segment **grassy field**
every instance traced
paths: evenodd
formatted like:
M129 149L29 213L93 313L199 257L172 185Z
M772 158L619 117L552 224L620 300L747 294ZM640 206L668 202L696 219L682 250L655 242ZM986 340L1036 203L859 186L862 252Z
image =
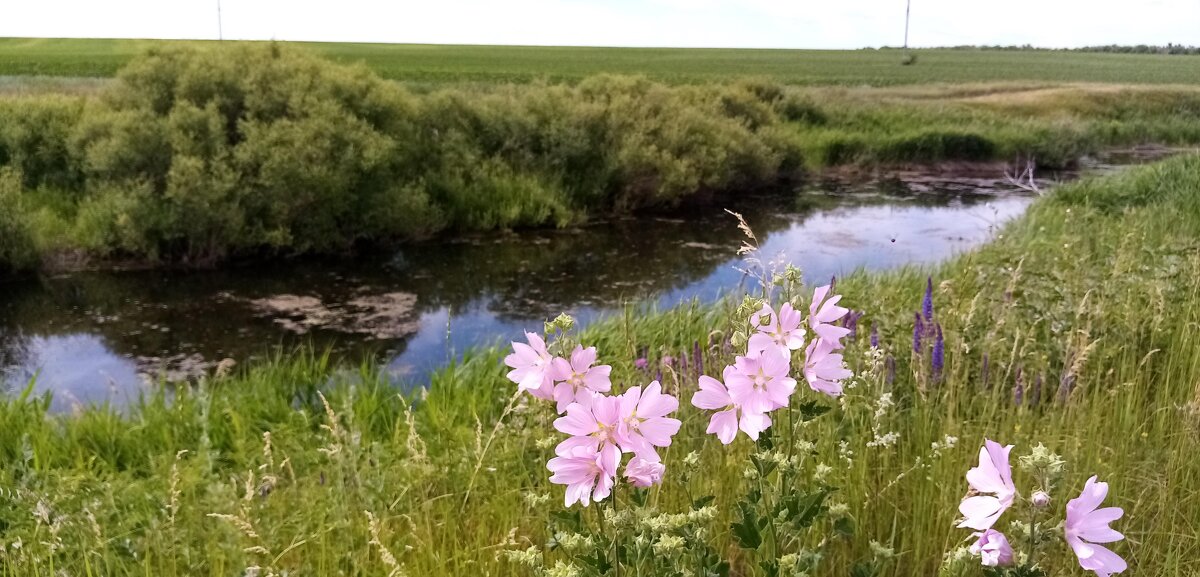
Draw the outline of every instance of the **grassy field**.
M1189 155L1117 176L1062 186L1003 229L995 242L932 269L846 277L837 283L846 305L866 311L859 327L877 326L883 353L896 362L894 383L867 361L866 329L846 349L859 376L843 403L830 402L801 386L797 398L831 406L832 412L802 428L787 442L816 445L788 487L804 491L819 463L856 528L824 543L800 531L789 551L821 551L820 574L843 575L854 561L872 557L871 540L895 551L879 568L879 575L933 575L966 535L953 527L968 470L985 436L1018 446L1013 459L1041 441L1069 462L1065 482L1050 496L1057 511L1093 473L1113 486L1106 503L1126 509L1116 526L1128 539L1113 546L1139 575L1182 577L1200 573L1200 460L1200 185L1200 157ZM436 374L427 391L403 397L370 368L346 371L303 352L214 380L196 389L156 390L127 411L95 406L71 415L47 416L44 400L0 399L0 575L349 575L539 575L507 560L501 551L537 548L534 564L551 566L569 555L543 547L572 520L560 514L563 487L548 484L545 463L553 450L552 407L541 403L510 403L515 387L503 377L502 352L483 350ZM668 389L681 397L683 428L664 457L671 482L649 493L646 505L661 513L685 512L697 496L713 494L716 517L697 522L736 575L763 575L732 542L729 525L737 496L747 489L746 458L756 447L743 437L725 449L703 431L708 418L686 403L696 388L696 342L708 374L731 359L721 342L730 308L685 306L669 311L632 314L586 329L580 339L597 346L617 385L646 383L660 366ZM944 379L929 381L928 359L911 351L912 315L919 307L927 273L933 276L935 314L946 335ZM1050 575L1084 575L1057 537L1042 565ZM885 431L900 435L891 447L868 444ZM692 356L688 366L662 364L667 356ZM642 349L650 350L648 372L634 366ZM593 506L580 520L595 527L601 518ZM930 449L949 435L960 439L954 448ZM896 404L879 411L883 394L890 393ZM635 507L633 495L622 492L622 508ZM700 461L690 468L683 461L694 450Z
M901 66L904 51L894 49L844 51L796 50L528 47L329 43L294 43L342 63L364 62L384 78L428 83L554 80L576 80L599 73L644 75L661 81L693 83L730 80L737 77L756 76L787 84L869 86L914 84L1012 81L1017 82L1082 82L1140 84L1195 84L1198 80L1196 59L1178 56L1024 51L916 50L917 64ZM139 52L153 46L172 45L210 46L216 42L97 39L8 39L0 39L0 75L111 76Z

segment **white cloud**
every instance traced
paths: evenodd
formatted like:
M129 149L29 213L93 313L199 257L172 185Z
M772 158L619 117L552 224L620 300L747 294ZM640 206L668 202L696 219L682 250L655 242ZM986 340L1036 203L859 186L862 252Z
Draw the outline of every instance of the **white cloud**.
M844 48L901 44L904 31L904 0L589 0L403 0L384 2L365 0L221 0L225 38L378 42L570 45ZM910 39L915 46L970 44L1031 44L1056 47L1090 44L1200 44L1200 0L1003 0L913 0ZM10 2L0 20L0 36L191 38L217 37L217 0L39 0L35 2Z

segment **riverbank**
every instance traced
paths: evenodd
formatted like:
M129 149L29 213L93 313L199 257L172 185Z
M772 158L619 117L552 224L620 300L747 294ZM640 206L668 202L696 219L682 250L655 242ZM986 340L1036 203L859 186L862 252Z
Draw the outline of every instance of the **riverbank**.
M953 527L968 468L984 435L1025 449L1041 441L1072 463L1071 482L1051 497L1059 507L1090 473L1112 484L1108 502L1126 509L1119 528L1128 539L1115 547L1139 573L1180 577L1199 571L1192 520L1200 516L1200 464L1193 458L1200 436L1200 261L1200 158L1188 155L1112 177L1065 185L1037 202L990 244L936 267L838 279L845 304L866 312L846 353L853 369L865 375L869 326L878 328L882 351L895 362L894 378L860 379L842 404L820 400L805 389L797 396L832 406L832 416L803 429L820 447L811 458L830 467L836 502L848 504L852 533L823 546L823 568L841 574L880 544L896 552L878 575L933 574L964 535ZM229 575L245 570L387 575L393 568L378 553L386 547L410 575L525 574L499 552L547 544L546 510L559 510L562 488L547 482L551 409L539 403L504 411L515 387L505 379L499 351L479 350L433 376L427 389L402 398L376 369L335 367L326 358L301 353L215 377L202 387L161 392L120 414L102 407L82 408L77 415L46 417L46 402L31 398L0 400L0 520L4 575L94 572L109 575ZM667 388L687 400L694 390L698 363L710 370L732 360L718 334L728 309L689 306L628 316L586 328L581 339L597 346L616 383L645 384L660 370ZM664 457L669 471L682 471L684 455L697 450L704 475L653 493L653 505L662 512L687 511L692 495L716 495L717 516L707 527L736 568L739 562L728 525L743 478L741 458L756 449L742 438L729 450L715 450L704 416L684 402L680 407L683 427ZM934 313L945 333L943 380L931 387L924 356L912 354L912 311L919 309L927 271L932 274ZM887 431L899 434L891 444L871 444ZM1080 571L1048 559L1047 571ZM884 392L896 403L877 412ZM565 554L547 549L549 564ZM960 442L946 449L947 434Z
M343 67L281 45L266 44L189 50L161 49L133 60L117 80L94 94L32 92L0 98L0 268L51 271L120 265L209 267L240 258L266 259L304 254L345 254L364 247L389 246L438 233L569 225L593 218L663 210L752 190L778 189L781 182L832 167L919 163L1034 160L1043 167L1063 167L1105 147L1149 143L1187 145L1200 142L1200 104L1200 89L1185 86L1033 85L1008 84L887 88L797 88L768 80L734 79L726 83L670 85L638 77L598 76L567 84L481 84L446 87L412 87L382 80L364 67Z

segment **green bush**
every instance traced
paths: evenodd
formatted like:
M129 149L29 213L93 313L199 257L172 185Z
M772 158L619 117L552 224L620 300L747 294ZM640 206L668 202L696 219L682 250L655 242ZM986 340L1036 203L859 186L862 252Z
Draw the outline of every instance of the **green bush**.
M81 175L69 148L68 141L83 112L83 104L80 99L61 96L45 96L40 98L0 99L0 166L8 165L18 170L22 178L22 185L27 188L35 188L42 185L60 188L79 186Z
M19 270L33 266L39 260L32 233L22 192L23 188L21 175L12 169L0 169L0 271L6 267Z

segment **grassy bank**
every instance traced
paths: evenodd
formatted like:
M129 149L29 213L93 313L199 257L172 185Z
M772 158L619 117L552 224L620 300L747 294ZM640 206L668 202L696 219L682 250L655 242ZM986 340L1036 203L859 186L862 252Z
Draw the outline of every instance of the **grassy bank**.
M598 74L644 75L665 82L701 83L756 76L783 83L806 85L882 86L910 84L1010 81L1029 82L1087 82L1147 84L1195 83L1194 61L1169 55L939 49L912 50L918 56L916 65L901 66L905 50L785 50L480 46L337 43L285 43L297 45L342 63L363 62L382 77L397 80L434 83L457 82L528 82L539 79L576 80ZM211 47L218 42L109 39L42 39L0 38L0 75L111 76L147 48L168 46Z
M1031 156L1044 166L1062 166L1105 146L1144 143L1186 144L1200 141L1200 90L1190 87L974 85L880 89L799 88L764 79L677 86L637 77L595 76L575 83L493 84L427 89L386 82L364 67L343 67L280 45L153 50L133 62L110 85L72 88L42 81L0 97L0 268L53 270L122 263L209 266L232 258L346 252L360 246L386 244L443 232L571 224L592 217L674 207L752 188L771 187L827 166L920 162L1009 160Z
M823 572L842 574L877 541L897 552L881 575L932 575L965 534L953 528L968 469L984 436L1019 445L1020 452L1041 441L1070 462L1067 484L1051 497L1058 508L1094 473L1113 485L1108 503L1126 509L1118 527L1128 538L1116 547L1139 575L1186 576L1200 571L1197 539L1200 422L1200 158L1190 155L1113 177L1062 186L1004 229L996 241L932 270L935 314L946 334L944 377L939 384L928 380L927 360L911 352L912 313L919 307L927 270L851 276L837 282L845 304L867 312L859 327L877 326L884 353L896 362L894 382L866 365L866 329L848 346L847 357L860 375L842 405L801 389L797 397L829 405L834 411L802 431L818 448L807 467L825 463L854 522L854 534L826 544ZM87 407L74 415L48 416L40 399L4 399L0 405L0 575L231 575L259 566L263 575L394 575L380 548L390 551L409 575L516 575L524 570L503 560L499 552L547 543L547 512L561 509L562 488L547 483L553 413L548 404L523 404L504 414L515 387L504 379L499 351L478 351L434 376L427 391L402 397L370 369L337 370L319 357L292 355L192 389L156 392L126 411ZM724 451L703 431L708 417L686 404L696 386L695 343L709 372L731 360L713 329L723 329L728 309L687 307L613 320L585 329L582 340L597 346L617 385L647 383L660 366L667 388L681 396L682 429L664 458L669 472L685 470L684 455L697 450L702 474L652 494L650 503L662 512L683 512L697 495L714 495L719 514L709 527L736 572L746 571L729 534L729 521L752 444L743 438ZM1052 575L1083 575L1073 561L1048 561ZM893 446L867 445L885 431L900 434ZM961 439L953 449L930 450L948 434ZM650 370L634 368L642 349L649 349ZM882 394L891 393L897 404L877 414ZM663 365L665 355L691 362ZM551 564L562 552L544 553Z

